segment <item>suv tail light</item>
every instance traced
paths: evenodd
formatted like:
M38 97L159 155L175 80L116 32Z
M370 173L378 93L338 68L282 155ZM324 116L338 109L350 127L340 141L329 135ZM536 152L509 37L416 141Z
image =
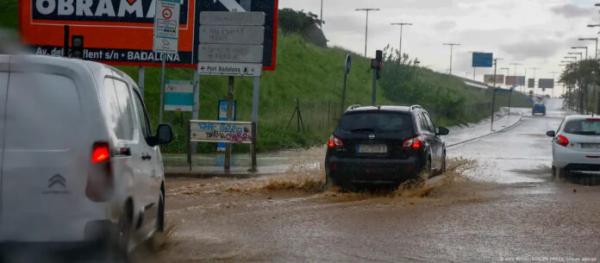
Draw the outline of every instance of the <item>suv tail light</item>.
M343 147L343 141L335 136L336 135L332 135L328 141L327 144L328 148L331 149L339 148Z
M92 148L91 155L91 164L88 169L86 188L86 196L91 200L95 202L105 202L112 196L114 183L113 178L111 160L111 152L110 145L105 142L95 142Z
M569 142L568 138L562 135L558 135L556 138L556 143L564 147L567 147L569 143Z
M415 138L408 139L403 142L403 148L407 149L418 150L422 149L422 148L424 144L423 140L419 137L415 137Z

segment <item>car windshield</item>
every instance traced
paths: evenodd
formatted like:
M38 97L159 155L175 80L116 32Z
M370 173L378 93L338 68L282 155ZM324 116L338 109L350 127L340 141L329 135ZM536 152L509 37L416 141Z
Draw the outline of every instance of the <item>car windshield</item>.
M410 132L413 130L412 119L410 115L405 113L387 112L359 112L357 113L352 113L344 115L340 120L339 129L350 132L377 132L381 133L392 132Z
M583 135L600 135L600 119L587 119L585 120L572 120L566 123L564 128L564 132L572 134Z

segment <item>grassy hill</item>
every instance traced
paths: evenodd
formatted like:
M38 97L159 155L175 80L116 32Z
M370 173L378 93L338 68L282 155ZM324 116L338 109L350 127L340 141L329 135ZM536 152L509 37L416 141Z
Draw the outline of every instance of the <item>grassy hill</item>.
M333 128L340 112L340 97L343 79L343 61L348 52L338 48L322 48L309 43L297 34L279 34L277 72L266 72L262 78L258 147L261 152L287 148L305 147L325 142ZM460 79L441 74L425 69L387 63L381 80L378 95L378 104L421 104L430 110L436 122L443 125L452 125L479 120L489 115L489 101L491 96L488 91L466 87ZM353 67L349 78L347 104L369 104L371 99L371 73L369 67L370 61L353 53ZM223 77L202 77L200 95L200 119L217 119L217 101L226 96L227 79ZM152 124L157 124L159 104L159 82L160 76L158 68L148 68L146 72L146 88L145 99L152 117ZM236 78L235 97L238 102L238 120L250 120L252 92L251 79ZM191 117L189 113L169 113L164 116L173 126L177 135L176 141L164 150L170 152L185 152L186 122ZM16 29L17 25L17 9L16 0L2 0L0 4L0 27ZM167 79L191 80L194 72L188 69L169 69L166 74ZM298 99L304 122L304 131L298 131L296 119L290 121L295 108ZM119 67L136 79L137 67ZM515 104L525 105L526 101L525 95L515 97ZM201 151L214 151L214 145L201 145ZM499 105L506 105L506 96L501 96ZM247 150L243 145L235 149L242 151Z

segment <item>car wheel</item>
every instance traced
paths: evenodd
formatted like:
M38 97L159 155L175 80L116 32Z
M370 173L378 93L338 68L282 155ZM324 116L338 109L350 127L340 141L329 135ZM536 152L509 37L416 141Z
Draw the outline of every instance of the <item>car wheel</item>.
M433 176L431 164L431 159L432 158L428 157L420 173L419 172L418 180L422 182L424 182Z
M157 221L156 230L159 234L160 233L164 232L165 228L165 214L164 216L165 208L165 200L164 193L161 191L159 198L158 208Z
M442 161L442 166L440 172L440 174L442 174L446 172L447 166L446 154L444 153Z
M326 173L325 180L324 190L326 191L330 190L337 185L335 183L333 180L329 174L330 173Z

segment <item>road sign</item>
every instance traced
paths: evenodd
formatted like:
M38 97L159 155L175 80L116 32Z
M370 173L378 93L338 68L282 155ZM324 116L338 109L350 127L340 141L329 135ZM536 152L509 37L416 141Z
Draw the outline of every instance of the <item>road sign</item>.
M160 66L161 60L160 54L153 51L153 31L157 0L87 0L83 1L47 0L19 0L19 13L20 35L24 44L32 49L33 53L47 55L61 55L63 47L63 27L69 24L71 35L82 36L85 40L85 46L83 52L83 59L97 61L115 65ZM197 44L195 40L196 20L195 11L198 7L195 0L184 0L180 7L179 14L171 14L179 17L178 23L179 33L178 53L167 56L167 62L169 66L194 67L197 59Z
M233 45L211 44L201 44L199 51L199 63L208 62L240 63L261 63L263 58L262 54L263 50L261 45Z
M153 49L155 52L168 53L177 53L178 49L178 37L179 27L178 23L180 14L180 0L156 0L156 7L154 23L154 28Z
M241 144L252 144L253 135L252 134L252 122L220 121L211 121L197 120L199 121L192 120L190 123L190 141L193 142L226 143Z
M257 77L261 75L262 69L262 64L238 63L214 63L206 62L200 64L199 73L205 75L230 76L238 76Z
M208 11L202 12L198 22L202 25L207 25L234 26L238 25L255 26L263 26L265 23L266 16L264 12L257 12L248 10L248 12L239 12L235 13L223 11Z
M193 83L190 81L169 80L166 82L165 91L164 106L166 111L181 111L192 112L194 104L194 91Z
M208 0L198 2L199 24L206 25L264 25L264 32L263 43L264 49L262 62L263 66L263 70L275 70L276 62L277 33L278 19L278 0L264 0L260 1L256 0L251 1L247 0ZM239 14L248 12L257 13L264 13L264 23L260 23L259 18L247 14L239 15ZM215 11L222 13L235 13L239 16L233 20L233 18L224 18L223 14L213 13ZM208 18L203 18L204 12L211 11ZM219 23L209 23L206 20L211 20ZM199 47L202 39L198 39L197 44Z
M482 67L489 68L493 67L493 53L473 52L472 65L474 67Z
M200 39L201 43L224 44L247 44L262 45L264 40L264 26L220 26L202 25L200 28Z

